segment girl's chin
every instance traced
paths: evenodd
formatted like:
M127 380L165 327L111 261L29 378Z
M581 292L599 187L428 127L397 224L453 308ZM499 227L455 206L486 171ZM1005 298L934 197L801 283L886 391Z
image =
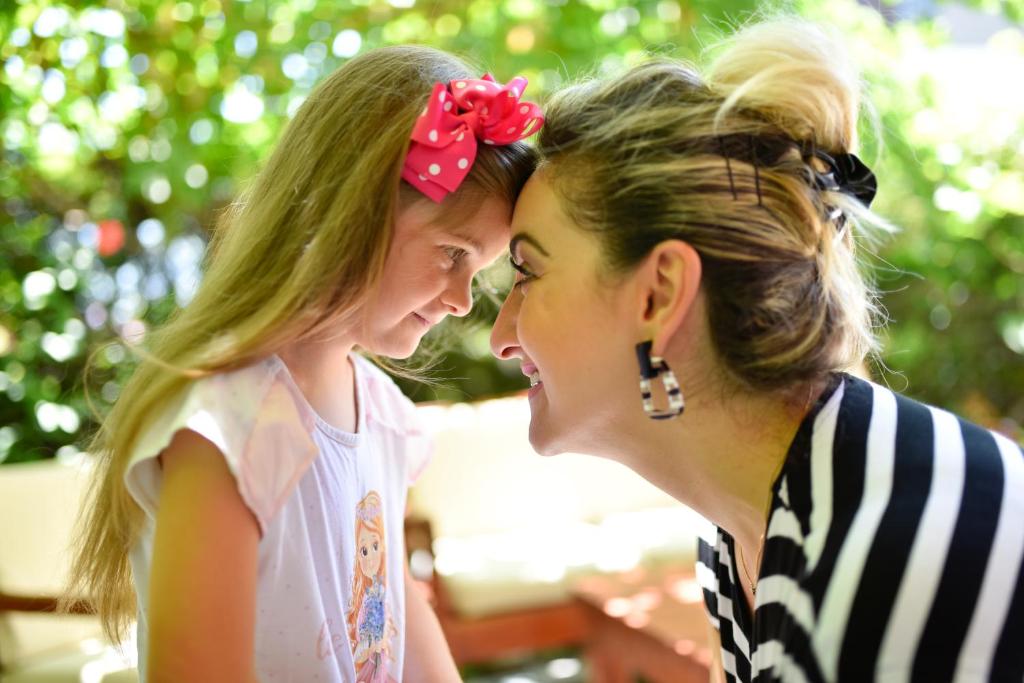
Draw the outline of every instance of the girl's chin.
M409 347L398 349L394 349L386 353L379 354L393 360L405 360L413 355L418 347L418 343Z
M377 338L370 344L363 348L375 355L395 360L405 360L415 353L423 336L423 332L419 330L400 327L393 330L385 336Z

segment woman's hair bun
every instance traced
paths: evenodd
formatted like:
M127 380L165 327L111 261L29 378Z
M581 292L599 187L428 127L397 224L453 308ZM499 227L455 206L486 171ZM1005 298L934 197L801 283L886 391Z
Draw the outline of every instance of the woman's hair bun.
M856 145L858 116L862 86L859 71L838 37L830 35L824 27L800 19L785 18L752 25L727 38L713 48L714 59L706 73L706 81L724 100L715 121L720 123L736 110L750 110L769 118L770 123L794 139L812 142L820 148L835 152L850 150Z

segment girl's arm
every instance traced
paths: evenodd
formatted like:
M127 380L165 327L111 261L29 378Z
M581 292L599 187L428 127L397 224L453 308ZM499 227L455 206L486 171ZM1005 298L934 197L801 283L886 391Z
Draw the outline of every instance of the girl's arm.
M192 431L179 431L161 456L163 480L157 517L150 584L147 678L154 683L166 681L255 681L254 658L255 608L258 545L260 534L257 521L238 493L237 484L220 452L208 441Z
M403 680L409 683L447 683L461 681L458 671L437 618L424 593L418 587L405 566L406 632L404 675Z

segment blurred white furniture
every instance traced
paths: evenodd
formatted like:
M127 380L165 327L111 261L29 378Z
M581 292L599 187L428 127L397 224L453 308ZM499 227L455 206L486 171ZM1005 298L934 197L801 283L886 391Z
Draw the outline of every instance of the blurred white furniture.
M0 683L128 683L138 680L131 664L103 642L97 618L89 615L57 615L52 613L54 598L59 594L66 577L70 536L89 475L79 464L48 461L0 466ZM125 649L134 655L134 646L129 644Z
M650 569L679 568L693 570L697 534L706 521L625 467L611 461L583 455L565 454L548 458L537 455L528 443L529 405L524 395L469 404L423 405L418 411L436 440L434 459L410 494L410 515L430 523L439 615L459 663L485 660L552 647L584 644L590 632L586 616L572 596L573 588L585 577L626 571L638 567ZM411 546L416 545L413 534L407 534Z

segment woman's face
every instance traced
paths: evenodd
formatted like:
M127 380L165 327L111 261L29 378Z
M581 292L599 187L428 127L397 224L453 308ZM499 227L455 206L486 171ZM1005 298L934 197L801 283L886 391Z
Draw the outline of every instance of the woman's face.
M602 455L609 431L615 429L625 400L640 405L634 347L637 341L633 288L628 277L612 280L604 266L597 240L577 226L564 212L543 171L533 174L516 204L512 225L511 256L517 270L516 283L502 307L491 336L492 352L500 359L520 358L522 370L534 385L529 392L531 411L530 442L544 456L571 450Z
M461 200L473 204L452 206L453 195L439 205L425 199L413 202L399 211L396 217L393 237L380 283L366 310L370 310L357 343L374 353L393 358L406 358L415 351L423 335L449 315L465 316L472 307L472 281L478 272L492 263L504 250L509 240L511 211L507 201L493 196L479 200L469 196Z

